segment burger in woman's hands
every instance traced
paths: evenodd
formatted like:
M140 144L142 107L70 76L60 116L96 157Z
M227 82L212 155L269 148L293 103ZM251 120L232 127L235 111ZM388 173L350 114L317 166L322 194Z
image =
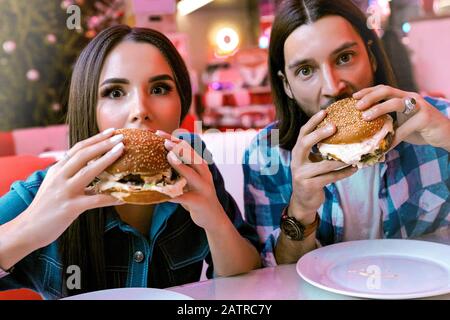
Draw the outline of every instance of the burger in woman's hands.
M124 134L123 142L125 147L122 156L97 177L93 184L95 192L109 194L126 203L137 204L149 204L163 202L177 196L181 195L186 184L186 180L177 173L170 165L167 160L167 151L164 146L164 138L160 137L150 130L138 129L117 129L114 134Z

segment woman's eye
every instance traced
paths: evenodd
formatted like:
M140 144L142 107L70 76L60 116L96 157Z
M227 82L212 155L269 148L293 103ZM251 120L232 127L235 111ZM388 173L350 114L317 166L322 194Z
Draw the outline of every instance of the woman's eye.
M155 95L165 95L169 93L172 89L169 85L157 85L151 89L151 93Z
M124 96L126 96L125 95L124 91L120 88L116 88L112 87L114 88L106 88L102 91L101 92L101 97L105 97L111 99L118 99Z
M116 99L121 97L125 95L124 94L121 90L115 89L113 90L109 93L109 97L112 99Z

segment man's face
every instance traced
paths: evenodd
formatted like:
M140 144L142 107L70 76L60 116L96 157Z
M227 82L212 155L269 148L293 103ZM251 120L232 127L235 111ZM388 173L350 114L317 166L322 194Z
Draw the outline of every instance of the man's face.
M327 16L311 24L300 26L291 33L286 40L284 46L285 70L283 70L285 77L285 91L288 96L296 100L306 114L310 117L336 100L349 96L353 93L367 87L373 86L373 66L371 60L362 39L349 22L340 16Z

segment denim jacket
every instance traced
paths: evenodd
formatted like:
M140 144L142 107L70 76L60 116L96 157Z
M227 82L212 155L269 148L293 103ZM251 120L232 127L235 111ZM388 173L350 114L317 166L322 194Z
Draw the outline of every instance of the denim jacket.
M212 260L205 232L192 221L189 213L181 205L165 202L156 205L153 214L151 228L147 237L121 220L113 207L104 208L106 219L104 234L107 288L128 287L146 287L163 288L198 281L200 278L204 260L208 264L207 275L210 279L213 274ZM49 245L31 253L16 264L10 274L0 279L0 290L26 287L37 291L46 299L57 299L67 295L67 287L63 282L62 274L65 272L70 275L69 270L64 270L60 259L58 239ZM13 184L10 191L0 199L0 225L12 220L27 208L33 200L46 174L45 170L35 172L25 181L18 181ZM229 193L225 190L223 178L215 165L210 163L209 168L212 174L218 198L228 216L242 236L257 246L256 231L243 221L239 208ZM202 151L205 147L201 142Z

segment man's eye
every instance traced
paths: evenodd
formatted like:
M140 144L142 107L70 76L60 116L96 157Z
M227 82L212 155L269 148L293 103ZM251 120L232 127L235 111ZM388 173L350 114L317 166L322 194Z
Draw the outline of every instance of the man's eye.
M311 75L313 71L312 67L308 66L304 66L306 67L301 67L298 72L299 75L303 77L307 77Z
M353 55L350 53L346 53L339 56L338 60L338 64L345 64L351 61Z

